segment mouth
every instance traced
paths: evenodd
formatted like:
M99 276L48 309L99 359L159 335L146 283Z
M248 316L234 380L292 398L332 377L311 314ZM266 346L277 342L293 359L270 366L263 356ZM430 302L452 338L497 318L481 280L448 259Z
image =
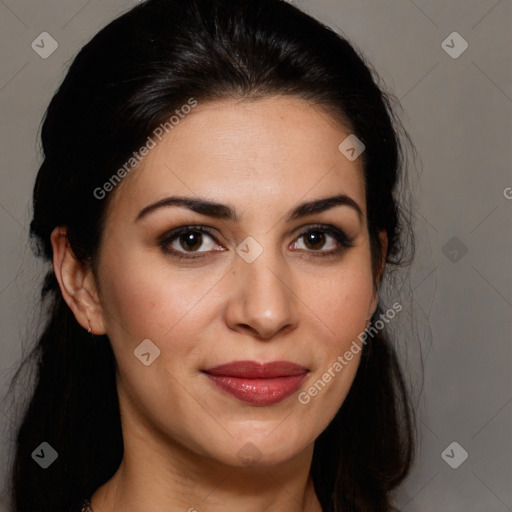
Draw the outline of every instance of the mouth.
M307 368L288 361L276 361L262 364L254 361L236 361L234 362L220 365L202 371L213 385L241 401L255 405L271 405L279 402L296 392L309 372Z

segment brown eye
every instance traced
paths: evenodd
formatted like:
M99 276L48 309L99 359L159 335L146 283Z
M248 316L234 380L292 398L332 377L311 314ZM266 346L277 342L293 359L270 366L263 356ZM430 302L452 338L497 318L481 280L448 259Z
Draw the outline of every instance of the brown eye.
M212 234L206 229L202 227L196 227L188 226L174 231L165 235L159 242L159 244L163 252L178 257L188 258L200 257L205 253L213 251L218 247ZM197 256L193 253L199 253ZM202 248L205 250L198 250ZM208 244L208 239L210 240Z
M202 242L202 234L195 232L190 232L184 235L180 235L178 239L182 248L193 251L197 249L201 246Z
M327 226L319 225L310 227L308 230L302 232L294 243L294 249L303 249L314 257L319 256L334 256L340 253L345 249L353 247L353 240L345 234L345 232L334 226ZM303 239L303 244L299 244L300 239Z
M305 245L310 249L314 250L318 250L322 248L325 243L326 238L325 234L319 231L311 231L302 237L305 239Z

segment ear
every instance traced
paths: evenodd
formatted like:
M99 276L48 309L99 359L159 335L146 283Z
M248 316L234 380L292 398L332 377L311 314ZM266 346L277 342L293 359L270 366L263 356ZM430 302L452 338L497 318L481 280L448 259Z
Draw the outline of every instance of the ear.
M380 286L385 268L388 243L387 231L381 230L379 234L379 238L381 249L381 260L379 266L378 274L376 278L376 289L375 289L370 309L369 316L373 315L378 305L379 299L379 295L378 291Z
M54 229L51 235L51 241L53 249L53 268L64 299L72 311L79 324L86 330L90 328L93 334L105 334L105 325L101 306L94 277L91 269L85 267L75 256L69 244L66 227L60 226Z

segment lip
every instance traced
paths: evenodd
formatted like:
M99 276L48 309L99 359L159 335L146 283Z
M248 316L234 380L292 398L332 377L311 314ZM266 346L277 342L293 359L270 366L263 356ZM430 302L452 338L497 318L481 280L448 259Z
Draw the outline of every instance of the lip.
M235 361L210 368L203 371L212 383L225 392L244 402L256 405L269 405L280 402L292 394L298 389L309 370L297 364L286 361L275 361L263 364L253 361Z

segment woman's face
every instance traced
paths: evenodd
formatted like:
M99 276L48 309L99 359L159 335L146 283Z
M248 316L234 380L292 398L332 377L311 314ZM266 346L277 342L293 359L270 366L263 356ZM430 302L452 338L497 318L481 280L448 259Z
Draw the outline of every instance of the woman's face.
M108 211L99 260L98 274L103 324L111 342L118 366L118 384L124 435L142 435L148 440L159 440L161 446L235 465L273 465L311 452L313 442L326 427L346 397L359 364L360 352L334 369L362 331L377 304L372 276L361 158L351 161L337 148L351 132L341 128L325 112L299 98L272 98L250 101L222 101L200 104L174 127L115 190ZM177 203L146 209L151 205L175 196L222 205L195 211ZM335 196L342 196L341 202L323 203L323 208L299 208L304 204ZM254 363L233 364L214 371L214 367L241 361ZM280 364L263 366L271 362L288 362L298 366ZM191 225L179 236L175 231Z

